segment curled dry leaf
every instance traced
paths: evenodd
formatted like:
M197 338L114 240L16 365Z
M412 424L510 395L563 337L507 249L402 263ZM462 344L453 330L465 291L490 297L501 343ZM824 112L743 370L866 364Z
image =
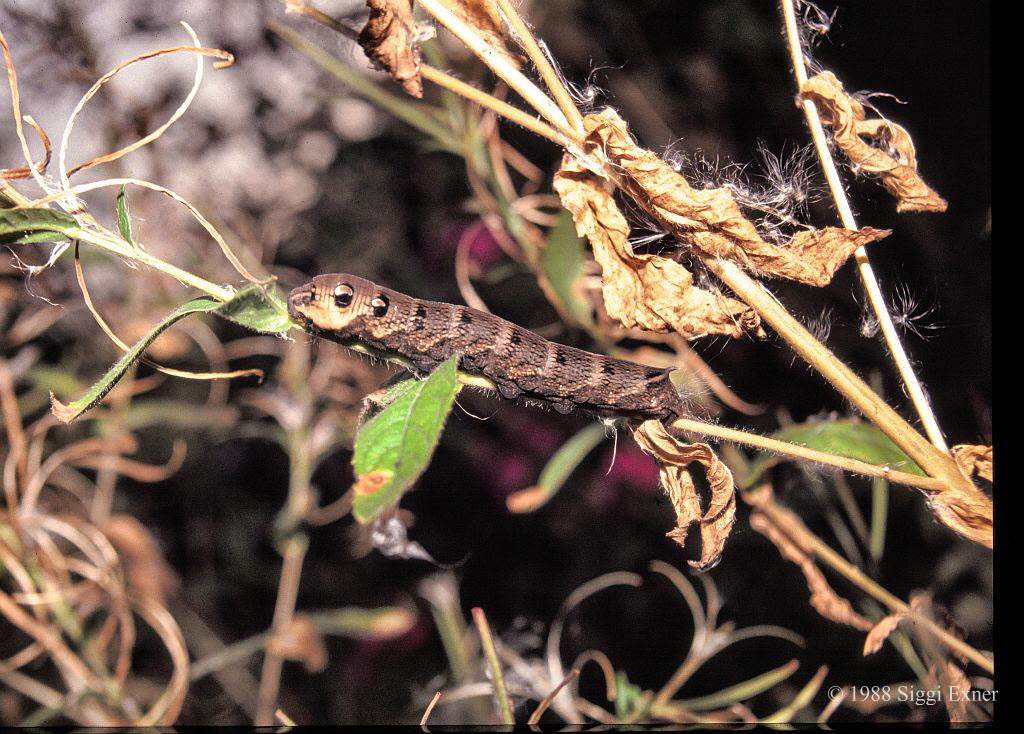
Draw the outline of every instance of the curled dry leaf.
M294 615L287 629L280 634L272 635L267 644L268 652L290 660L302 662L307 672L312 673L322 672L326 668L328 660L326 648L313 620L309 616L300 613Z
M690 524L699 523L702 547L700 561L689 561L691 566L702 570L714 566L721 556L735 519L736 504L735 487L731 471L719 459L708 445L703 443L685 444L669 434L661 422L648 419L634 431L634 438L642 450L658 460L661 483L669 497L677 516L676 527L666 535L684 546ZM702 512L695 484L691 475L691 465L695 462L703 466L712 493L706 511Z
M366 0L370 11L367 23L359 35L359 43L369 58L401 83L406 92L415 97L422 98L423 86L420 70L421 55L417 40L417 31L412 12L412 0Z
M975 474L989 482L993 481L993 448L989 446L964 444L952 447L951 452L957 464L961 470L968 478L972 478Z
M902 612L885 616L870 629L865 639L862 655L867 656L880 650L885 641L890 635L906 617Z
M757 275L784 278L819 287L827 285L836 271L857 248L887 236L890 231L870 228L855 230L832 227L797 232L783 247L764 241L753 223L744 214L728 188L695 189L676 170L654 153L636 145L624 120L610 107L584 117L585 134L584 151L604 162L608 176L642 208L680 241L708 256L730 260Z
M855 611L849 601L841 597L830 585L814 561L813 547L806 539L811 533L795 513L775 503L770 487L766 485L744 496L756 509L751 515L749 521L752 528L764 535L776 546L782 556L799 566L804 575L811 594L810 601L813 608L825 618L865 631L873 630L874 625ZM771 505L771 515L760 509Z
M693 284L693 275L676 261L660 256L635 254L628 241L629 225L614 200L608 182L580 166L574 159L567 155L554 179L554 187L566 209L571 213L579 235L588 238L602 273L602 290L605 307L609 315L626 326L661 332L673 330L690 339L709 334L724 334L738 338L749 330L762 334L759 318L747 305L718 293L699 288Z
M993 508L992 503L985 494L975 487L970 487L966 490L958 485L927 495L927 502L930 509L942 523L961 535L987 548L993 548Z
M166 563L155 539L145 526L134 517L126 514L113 514L99 528L118 552L125 569L129 588L134 595L140 598L153 600L166 607L167 598L178 591L179 579Z
M866 119L864 106L845 92L842 84L832 72L825 71L807 80L801 90L798 100L812 99L817 106L822 123L831 127L836 144L859 170L878 176L886 189L897 198L897 211L946 211L947 202L927 185L918 174L915 148L911 137L903 127L884 119Z

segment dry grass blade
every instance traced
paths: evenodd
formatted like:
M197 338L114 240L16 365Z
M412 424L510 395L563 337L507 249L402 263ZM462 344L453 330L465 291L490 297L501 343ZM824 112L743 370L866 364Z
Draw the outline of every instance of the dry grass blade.
M77 172L99 164L115 160L159 138L188 108L198 90L202 77L202 56L208 56L218 59L214 66L217 70L234 64L234 56L224 50L202 47L192 29L187 23L181 22L193 40L194 45L160 49L140 54L122 62L98 79L77 104L68 119L62 137L58 157L58 163L62 182L65 189L70 188L69 177ZM126 68L142 61L183 52L198 54L196 77L189 94L167 122L139 140L114 152L97 157L68 171L66 167L67 150L74 124L85 105L109 80Z
M903 127L884 119L866 119L865 106L846 93L841 82L832 72L824 71L809 79L802 85L798 100L810 99L816 103L822 122L832 128L836 144L850 160L855 170L878 176L887 190L897 198L897 211L945 211L947 207L945 200L924 183L917 171L916 153L912 139Z
M24 119L37 133L44 147L43 159L31 166L26 166L0 169L0 178L7 180L13 180L29 178L35 172L44 173L49 164L52 154L51 141L44 130L31 116L26 115ZM4 44L5 57L7 52L6 45Z
M691 524L699 523L701 538L701 556L699 560L689 562L694 568L707 569L718 563L735 519L736 502L734 481L731 472L706 443L684 444L669 434L659 421L646 421L634 431L634 438L642 450L657 459L662 484L671 501L677 517L676 528L667 535L683 546ZM702 511L696 487L690 472L694 462L702 466L711 490L711 496L706 510Z
M885 616L872 627L865 638L862 654L865 656L871 655L881 649L885 641L897 628L902 621L908 616L902 612Z
M532 726L537 724L543 715L551 705L557 695L565 686L574 682L579 678L580 670L574 667L564 679L558 683L546 697L542 699L535 710L528 719L527 724Z
M855 611L849 601L839 596L828 582L814 561L814 549L805 541L809 531L797 515L785 508L776 506L776 512L771 516L756 511L751 514L749 522L752 528L767 537L776 547L782 556L799 566L807 582L812 607L827 619L865 631L872 630L873 624ZM763 486L751 494L755 499L754 506L772 501L770 488Z
M20 97L17 76L9 46L4 35L0 29L0 49L3 55L8 78L15 129L26 165L25 169L45 191L46 188L42 174L44 168L37 168L33 162L24 129L23 123L24 119L21 112ZM33 126L40 134L47 150L46 157L46 163L49 159L49 139L33 121ZM10 190L6 182L7 177L0 177L6 192Z

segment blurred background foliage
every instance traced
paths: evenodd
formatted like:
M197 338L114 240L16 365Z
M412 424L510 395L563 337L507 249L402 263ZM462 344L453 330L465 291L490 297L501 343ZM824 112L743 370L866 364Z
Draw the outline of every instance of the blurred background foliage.
M320 272L352 272L423 298L462 302L454 266L460 241L478 294L495 313L566 343L594 348L587 331L563 324L528 270L485 229L465 161L376 106L267 29L270 21L290 27L393 96L400 90L368 65L355 44L271 2L1 2L0 19L19 74L23 105L56 140L76 101L100 74L134 53L185 43L178 20L192 24L205 45L233 52L236 66L209 72L189 112L153 145L79 177L139 176L176 190L210 218L253 269L261 266L291 287ZM103 468L89 474L96 494L79 504L65 493L46 498L57 511L136 517L158 548L173 580L170 607L196 660L266 632L271 623L281 570L279 547L290 479L289 438L306 420L320 420L323 459L310 476L321 505L331 506L352 484L350 444L362 397L385 383L391 371L333 346L252 336L227 322L196 318L160 336L149 356L181 369L262 368L267 381L204 382L167 378L144 365L98 420L100 435L135 434L140 462L163 464L177 439L188 445L181 469L148 484ZM658 487L656 465L629 441L600 440L547 505L530 514L509 513L507 497L534 484L548 460L587 420L507 405L468 391L461 395L431 466L403 503L413 540L450 571L463 610L481 606L504 644L527 660L542 657L545 632L574 588L612 570L640 573L643 585L611 587L570 614L563 635L563 659L598 648L642 690L659 690L686 655L694 625L677 591L647 569L653 559L681 568L696 553L665 538L672 514ZM895 231L871 253L943 426L955 442L991 444L989 20L987 5L906 2L843 7L814 57L841 74L848 88L890 92L908 104L882 99L877 104L912 132L925 178L951 203L947 215L896 216L889 197L875 183L853 180L849 188L862 223ZM551 0L525 11L570 80L621 111L645 147L759 171L759 148L785 155L806 143L775 6L753 0ZM284 666L279 705L297 723L416 721L451 664L421 584L440 594L436 564L375 553L349 520L328 515L300 521L309 545L298 588L297 610L375 609L399 613L391 630L326 633L321 664ZM688 698L711 693L797 658L801 672L754 700L765 711L785 705L821 664L832 683L874 685L913 680L914 672L891 645L864 659L862 633L824 621L808 604L804 578L741 519L720 565L709 573L722 598L723 616L740 626L781 625L805 638L805 647L777 638L753 638L720 653L686 684ZM918 496L901 488L889 494L885 546L874 553L850 532L831 479L786 464L772 469L776 496L818 534L901 598L927 588L978 648L990 649L992 580L990 552L956 538L932 519ZM74 398L119 355L83 305L69 258L29 279L9 254L0 259L0 348L16 379L25 422L45 415L47 391ZM705 339L695 348L730 388L765 411L753 417L725 408L719 420L767 434L788 423L851 414L847 405L777 339L763 341ZM184 55L136 66L116 78L86 109L71 145L75 163L129 143L165 120L189 90L195 61ZM872 336L852 267L823 290L773 282L777 295L895 405L908 408L881 342ZM135 341L187 295L175 281L85 248L82 261L97 306L125 342ZM238 279L188 213L154 193L129 190L135 236L154 252L217 283ZM252 652L225 680L204 675L188 691L178 723L248 722L260 660ZM545 193L561 151L523 130L502 123L502 137L538 168ZM141 630L134 668L140 689L168 676L158 641ZM494 83L471 57L441 37L449 68L486 89ZM903 706L867 713L845 709L834 718L942 719L941 710ZM340 1L317 6L357 28L366 13L361 3ZM0 130L3 166L17 165L21 156L8 115ZM0 694L5 724L23 720L33 709L10 691ZM871 481L848 476L848 490L863 515L871 516ZM83 196L95 216L114 216L114 194L106 190ZM49 432L55 446L92 434L78 424ZM604 694L600 677L588 667L579 689L596 701ZM467 721L473 714L441 706L432 721ZM811 206L811 221L833 222L826 202ZM859 593L837 581L837 591L856 600Z

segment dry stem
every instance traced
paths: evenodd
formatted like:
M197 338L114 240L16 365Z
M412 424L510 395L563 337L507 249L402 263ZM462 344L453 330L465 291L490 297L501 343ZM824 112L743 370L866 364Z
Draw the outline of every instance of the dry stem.
M853 253L863 285L886 342L929 439L939 449L945 453L948 448L928 399L917 377L896 331L866 251L863 245ZM803 99L801 105L811 133L815 148L842 223L848 229L857 230L857 224L829 148L824 130L814 100ZM798 90L802 89L807 80L806 68L798 30L794 0L783 0L782 5L787 39Z

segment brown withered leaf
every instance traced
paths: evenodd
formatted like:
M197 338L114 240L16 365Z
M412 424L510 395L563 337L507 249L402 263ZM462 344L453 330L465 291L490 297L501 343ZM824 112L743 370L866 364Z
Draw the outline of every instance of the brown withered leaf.
M422 98L423 86L420 70L421 53L416 38L416 27L412 10L412 0L365 0L370 12L367 23L359 35L359 43L368 57L376 64L401 83L406 92L415 97Z
M322 638L313 621L308 615L298 613L293 616L289 627L280 634L273 634L267 642L267 651L287 659L301 662L308 673L322 672L326 668L328 660L327 651Z
M952 447L951 452L957 464L961 470L969 479L976 474L989 482L993 481L993 448L989 446L963 444Z
M692 246L706 255L730 260L758 275L784 278L819 287L827 285L836 271L857 248L887 236L890 231L870 228L855 230L831 227L797 232L783 247L764 241L727 188L695 189L676 170L654 153L637 146L624 120L610 107L584 117L586 134L583 147L586 152L607 162L606 168L614 182L682 243Z
M961 535L987 548L993 548L993 508L992 503L985 494L976 488L972 491L966 491L957 485L943 490L927 494L926 499L929 508L941 522Z
M755 508L749 519L750 526L767 537L777 548L783 557L798 565L804 575L811 595L810 602L813 608L825 618L865 631L873 629L872 623L855 611L849 601L839 595L831 586L814 561L813 547L806 541L810 532L796 514L774 502L771 487L766 485L744 495Z
M661 483L669 497L677 516L676 527L666 535L684 546L690 524L699 523L701 538L701 556L699 561L688 561L692 567L704 570L711 567L720 559L735 519L736 505L735 487L731 471L719 459L708 445L703 443L685 444L669 434L661 422L648 419L634 431L634 438L642 450L658 460ZM703 466L712 494L706 510L702 512L695 484L690 473L691 465L695 462Z
M903 127L884 119L866 119L864 106L845 92L842 84L832 72L824 71L807 80L798 96L798 100L810 99L816 103L822 123L831 127L836 144L858 169L878 176L886 189L897 198L897 211L946 211L947 202L927 185L918 174L915 148L911 137Z
M880 650L885 641L906 617L902 612L885 616L870 629L865 639L862 655L866 656L870 655Z
M688 339L710 334L724 334L738 338L749 331L763 335L758 317L745 303L694 286L692 274L676 261L660 256L635 254L628 241L630 227L617 205L606 181L583 168L569 156L565 156L561 167L554 177L554 187L566 209L572 214L578 234L588 239L602 272L602 291L606 312L625 326L660 332L674 330Z
M522 67L521 57L510 50L507 44L500 12L494 0L441 0L445 6L463 21L474 28L493 50L502 55L509 61L518 68Z
M124 566L129 589L136 597L158 601L161 606L165 606L168 598L178 590L180 583L178 578L165 561L155 539L146 527L133 516L125 514L112 514L100 528L100 529L117 551Z

